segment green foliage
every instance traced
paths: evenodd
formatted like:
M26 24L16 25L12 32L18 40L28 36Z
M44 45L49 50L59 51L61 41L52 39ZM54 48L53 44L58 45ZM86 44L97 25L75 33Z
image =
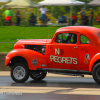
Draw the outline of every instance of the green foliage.
M67 14L67 12L66 7L58 6L53 6L53 15L56 19L57 18L61 15L63 15Z
M88 3L94 0L79 0L77 1L81 1L87 3Z
M41 0L30 0L37 3L43 1Z
M48 16L49 18L51 23L56 23L56 22L59 18L61 15L67 16L67 17L69 21L70 15L70 6L46 6L46 7L48 10ZM27 20L32 12L33 13L37 16L37 22L40 23L39 17L40 19L41 13L39 12L37 12L39 8L38 9L36 8L25 8L23 9L12 9L14 14L13 13L13 18L12 19L13 23L16 23L16 14L17 10L20 10L22 17L21 24L27 25L28 23L27 24ZM86 15L89 16L90 14L90 10L91 6L82 5L83 6L73 6L73 11L71 12L74 12L76 14L79 20L79 15L79 14L81 10L81 8L85 7L86 6ZM94 21L95 19L97 14L100 13L100 7L92 7L94 11ZM2 8L1 10L0 8L0 16L1 14L0 19L0 25L2 25L3 16L3 12L4 12L6 8ZM78 0L81 1L88 3L91 1L94 1L92 0ZM30 0L33 1L37 3L41 1L44 1L42 0ZM0 4L1 6L7 3L8 2L5 3L1 3L0 1ZM79 24L81 22L78 20Z

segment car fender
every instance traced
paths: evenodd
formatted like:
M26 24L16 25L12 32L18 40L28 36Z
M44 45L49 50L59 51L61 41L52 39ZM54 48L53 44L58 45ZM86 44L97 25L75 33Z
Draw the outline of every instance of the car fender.
M98 53L93 57L92 58L89 65L89 71L92 71L93 66L96 61L100 60L100 53Z
M19 56L25 58L28 64L29 69L32 70L36 70L38 68L47 68L48 67L48 63L46 57L40 53L33 50L26 49L22 50L24 49L15 49L13 50L7 54L5 61L5 65L7 66L13 57Z

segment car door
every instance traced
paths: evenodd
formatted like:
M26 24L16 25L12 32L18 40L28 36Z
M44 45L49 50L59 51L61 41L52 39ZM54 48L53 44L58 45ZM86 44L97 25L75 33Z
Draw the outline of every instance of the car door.
M95 53L94 47L91 45L91 40L90 42L89 38L82 34L81 33L79 37L80 37L79 51L79 64L80 70L83 70L88 71L89 70L89 66L91 58L92 58Z
M78 48L77 39L77 35L76 33L72 33L68 32L69 33L62 33L57 35L55 41L55 43L52 47L51 45L50 59L50 63L53 68L69 69L72 69L77 70L79 68L78 65L78 55L79 57L78 52Z

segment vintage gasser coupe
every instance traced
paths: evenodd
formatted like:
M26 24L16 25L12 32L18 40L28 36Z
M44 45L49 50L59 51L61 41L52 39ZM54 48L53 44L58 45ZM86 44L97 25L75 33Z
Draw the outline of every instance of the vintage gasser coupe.
M5 65L10 67L11 69L11 75L12 79L16 82L24 82L30 77L35 80L41 80L46 77L47 72L59 74L70 75L75 75L84 76L84 74L91 75L92 75L95 81L100 84L100 29L92 27L82 26L72 26L68 27L65 27L58 29L52 39L43 39L23 40L19 40L14 46L14 50L13 50L7 54L5 61Z

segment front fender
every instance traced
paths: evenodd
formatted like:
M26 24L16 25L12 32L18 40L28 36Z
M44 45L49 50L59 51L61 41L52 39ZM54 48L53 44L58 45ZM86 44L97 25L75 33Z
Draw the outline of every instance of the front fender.
M100 53L97 53L91 60L89 66L89 71L92 71L93 66L96 61L100 60Z
M28 64L29 69L32 70L36 70L38 68L47 68L48 67L48 63L46 57L40 53L33 50L25 49L15 49L13 50L7 54L5 61L5 65L7 66L13 57L19 56L24 58L24 60L25 58Z

